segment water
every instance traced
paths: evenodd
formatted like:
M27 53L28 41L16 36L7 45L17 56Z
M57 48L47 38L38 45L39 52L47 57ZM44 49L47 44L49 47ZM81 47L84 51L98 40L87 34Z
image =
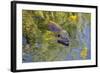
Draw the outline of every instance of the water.
M90 32L91 32L91 30L89 26L86 26L83 31L83 34L82 33L79 33L80 37L79 40L80 40L80 46L82 46L82 41L85 41L86 44L86 46L88 50L87 58L86 59L91 59L91 39L90 39ZM82 60L82 58L80 57L80 53L82 49L82 47L81 48L72 48L72 51L67 54L67 56L65 60L73 60L73 55L72 54L74 54L74 57L76 57L75 60ZM83 36L85 37L83 40ZM85 34L83 35L83 34Z
M28 62L32 62L32 54L28 53L23 53L22 57L23 55L23 59L22 62L24 63Z

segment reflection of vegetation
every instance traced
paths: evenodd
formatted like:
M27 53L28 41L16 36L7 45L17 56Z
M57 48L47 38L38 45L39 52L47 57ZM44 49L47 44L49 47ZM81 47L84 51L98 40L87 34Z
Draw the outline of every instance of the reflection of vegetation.
M82 58L82 59L86 59L88 51L86 47L84 48L83 48L80 54Z
M53 12L47 11L36 11L28 10L24 10L22 11L23 23L23 35L26 39L27 41L26 45L23 45L23 52L25 52L30 51L27 53L32 53L33 61L50 61L59 60L57 61L64 60L66 57L67 53L71 51L72 48L76 48L80 47L80 42L79 37L80 39L79 32L80 34L88 23L88 26L91 26L89 25L90 23L90 14L86 13L82 13L66 12L59 12L51 11ZM68 32L69 37L70 41L69 47L68 45L67 47L63 45L56 42L57 38L55 36L56 33L54 33L48 29L48 23L51 21L57 23L61 28L67 32ZM84 49L82 53L81 51L81 54L82 58L86 58L82 56L86 55L85 54L86 52ZM83 44L86 42L82 42ZM27 48L27 44L29 47ZM27 50L25 49L29 49Z

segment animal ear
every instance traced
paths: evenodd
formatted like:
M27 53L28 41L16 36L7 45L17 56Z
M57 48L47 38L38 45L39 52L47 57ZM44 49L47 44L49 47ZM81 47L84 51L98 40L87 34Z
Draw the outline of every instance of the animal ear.
M48 28L52 31L55 32L60 32L61 31L61 27L56 23L52 21L51 20L48 24Z

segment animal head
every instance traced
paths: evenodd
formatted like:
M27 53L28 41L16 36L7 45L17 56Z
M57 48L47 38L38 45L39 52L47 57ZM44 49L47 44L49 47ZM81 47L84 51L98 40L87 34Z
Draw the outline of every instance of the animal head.
M57 42L66 46L70 45L69 44L69 37L67 31L64 30L60 27L62 26L60 26L54 22L50 21L48 25L49 30L53 32L55 32L56 38L57 38ZM56 32L57 32L57 33L56 34Z

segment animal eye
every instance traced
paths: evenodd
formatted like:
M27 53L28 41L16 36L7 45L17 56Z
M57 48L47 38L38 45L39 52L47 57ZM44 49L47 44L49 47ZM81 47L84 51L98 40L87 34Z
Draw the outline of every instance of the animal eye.
M59 37L60 37L60 34L56 35Z

